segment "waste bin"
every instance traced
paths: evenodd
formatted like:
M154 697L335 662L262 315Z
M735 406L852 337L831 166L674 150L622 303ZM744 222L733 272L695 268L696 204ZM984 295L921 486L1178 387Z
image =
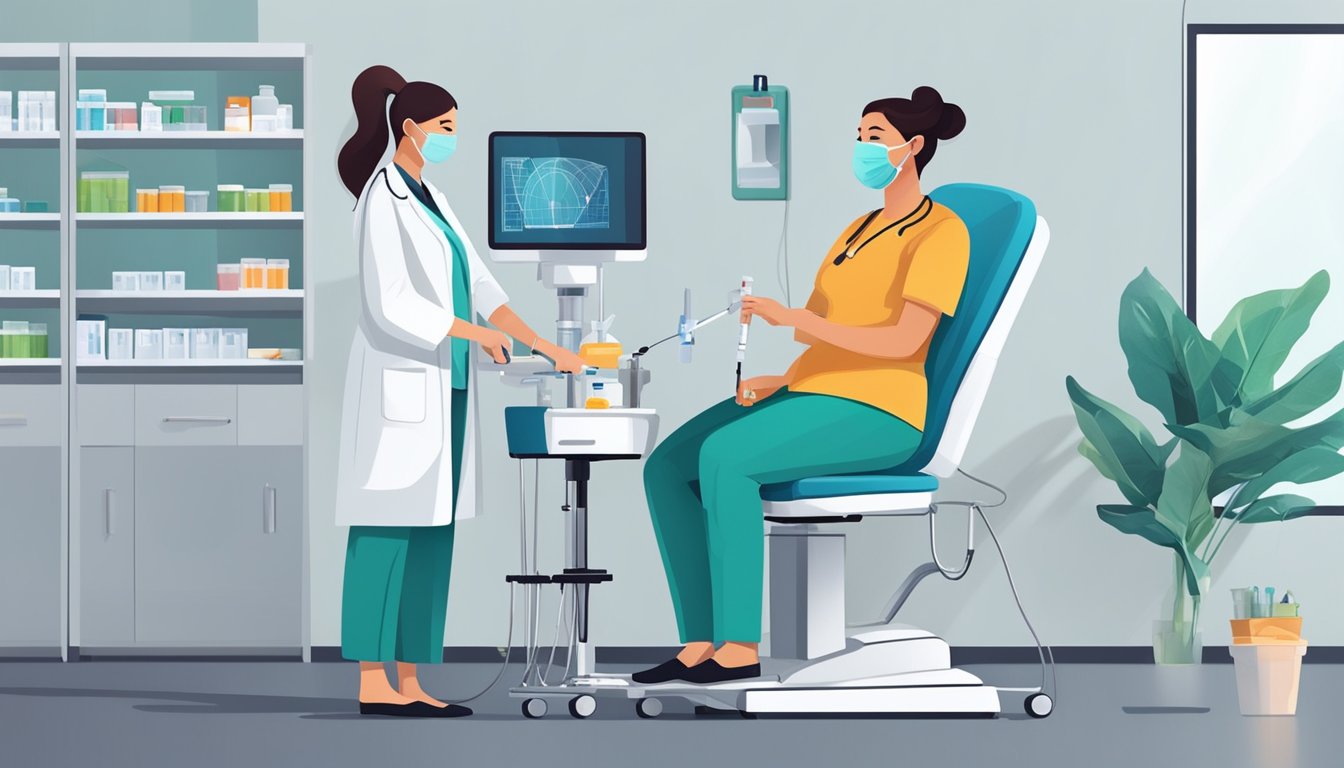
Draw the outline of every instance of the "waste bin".
M1301 618L1264 618L1260 619L1241 619L1232 621L1233 644L1228 648L1235 664L1240 713L1247 716L1295 715L1302 663L1308 643L1300 638Z

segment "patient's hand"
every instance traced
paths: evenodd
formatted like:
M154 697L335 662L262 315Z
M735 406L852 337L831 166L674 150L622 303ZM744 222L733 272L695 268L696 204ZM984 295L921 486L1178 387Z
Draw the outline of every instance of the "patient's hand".
M783 376L756 376L744 380L741 385L737 394L736 401L739 405L749 407L771 396L787 385L787 379Z

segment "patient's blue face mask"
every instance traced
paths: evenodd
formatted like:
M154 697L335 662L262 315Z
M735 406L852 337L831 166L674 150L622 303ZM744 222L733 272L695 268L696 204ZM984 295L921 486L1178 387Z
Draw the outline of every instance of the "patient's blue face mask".
M859 141L855 143L852 161L852 165L855 176L865 186L875 189L883 189L893 182L913 153L907 152L899 164L892 165L889 155L891 151L909 145L913 139L900 145L888 146L875 142L867 142Z
M457 141L457 134L428 133L416 125L416 129L425 136L423 143L416 146L424 161L430 163L436 163L443 162L455 152Z

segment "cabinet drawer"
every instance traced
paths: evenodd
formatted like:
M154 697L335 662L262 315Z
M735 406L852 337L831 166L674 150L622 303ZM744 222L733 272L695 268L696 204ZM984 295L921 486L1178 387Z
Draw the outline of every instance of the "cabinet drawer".
M303 444L303 387L299 385L239 385L238 390L238 445L282 445L299 446Z
M135 425L134 418L134 385L78 385L76 393L76 434L80 445L91 446L131 446L134 442Z
M0 446L60 446L63 442L65 404L60 385L0 385Z
M237 385L137 385L135 393L135 442L137 446L215 445L236 445L238 429Z

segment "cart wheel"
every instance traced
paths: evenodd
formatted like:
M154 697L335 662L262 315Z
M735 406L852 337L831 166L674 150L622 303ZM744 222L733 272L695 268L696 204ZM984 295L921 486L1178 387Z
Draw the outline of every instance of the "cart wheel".
M574 718L583 719L587 718L594 714L596 707L596 701L594 697L590 695L582 695L574 697L570 700L568 705L570 713Z
M651 697L636 700L636 712L639 717L648 719L655 718L662 714L664 707L660 699Z
M525 718L532 719L537 719L542 718L546 715L548 707L545 699L534 698L530 698L523 701L522 706L522 713Z
M1052 698L1048 695L1044 693L1035 693L1026 698L1024 705L1025 710L1028 715L1036 719L1046 718L1052 713L1054 704Z

